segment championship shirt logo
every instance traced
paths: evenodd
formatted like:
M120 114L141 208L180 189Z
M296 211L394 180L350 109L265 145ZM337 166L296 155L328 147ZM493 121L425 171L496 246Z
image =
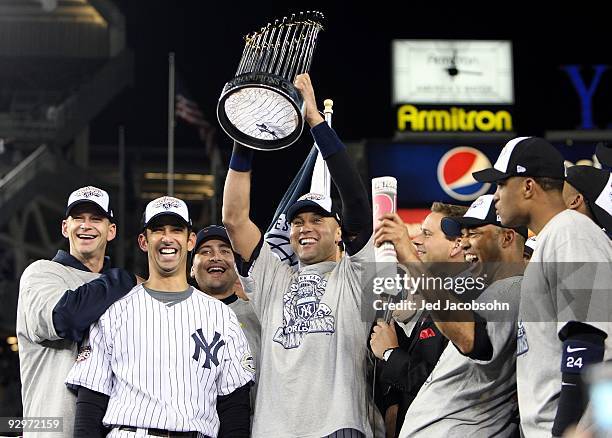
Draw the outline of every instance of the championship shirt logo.
M152 206L155 208L162 208L166 210L169 210L175 208L180 208L180 203L178 199L170 197L164 197L160 199Z
M518 321L517 342L517 357L527 352L529 349L525 328L522 321Z
M298 348L307 333L335 333L335 320L329 307L320 301L324 293L327 282L319 274L301 274L293 281L288 290L283 296L283 326L278 328L273 338L274 341L280 343L285 349Z
M461 146L452 149L445 154L440 160L437 171L437 175L440 186L447 195L454 199L462 201L471 201L488 192L491 186L491 183L483 183L477 182L473 177L471 173L491 167L491 163L484 153L477 149L470 147Z
M79 190L75 193L75 197L80 198L84 198L88 199L94 197L100 197L104 196L101 190L91 186L87 186Z

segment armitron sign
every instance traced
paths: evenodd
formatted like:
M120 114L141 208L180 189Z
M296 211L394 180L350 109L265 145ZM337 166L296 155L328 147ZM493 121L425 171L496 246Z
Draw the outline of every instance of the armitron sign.
M503 110L495 112L488 110L467 110L463 108L453 107L446 109L423 109L419 110L415 105L403 105L398 108L398 131L406 131L421 132L426 131L449 132L501 132L512 131L512 117L509 112Z

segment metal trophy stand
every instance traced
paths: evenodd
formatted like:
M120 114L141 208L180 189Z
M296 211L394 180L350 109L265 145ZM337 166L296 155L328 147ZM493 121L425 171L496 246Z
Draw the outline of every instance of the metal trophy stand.
M300 136L304 126L302 97L293 84L295 76L309 71L319 31L323 29L323 13L307 11L269 23L259 31L246 36L244 50L235 77L226 84L218 101L217 114L221 127L235 141L249 147L260 150L276 150L286 148L295 142Z

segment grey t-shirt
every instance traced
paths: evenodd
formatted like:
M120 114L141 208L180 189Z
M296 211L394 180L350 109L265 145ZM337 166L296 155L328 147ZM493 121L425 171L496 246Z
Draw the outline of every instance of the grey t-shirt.
M98 278L100 274L81 270L52 261L40 260L33 263L23 272L20 282L16 329L18 340L22 391L23 417L63 417L63 432L24 432L25 437L48 438L72 437L76 405L76 396L66 388L64 381L77 359L77 344L69 340L60 338L55 330L52 317L54 307L67 290L73 290L86 283Z
M340 262L323 262L302 267L296 272L277 258L265 242L247 277L240 278L261 323L260 373L252 437L287 437L320 438L341 429L355 429L371 437L366 404L366 342L370 327L361 315L362 306L371 306L361 289L361 275L367 263L374 260L373 242L372 238L356 255L343 257Z
M612 306L612 271L609 264L612 260L612 245L604 232L586 216L571 210L565 210L551 219L537 236L538 244L526 269L522 285L517 338L517 382L522 431L526 437L550 437L561 388L561 362L563 345L558 336L559 332L570 319L585 322L610 334L609 324ZM609 335L605 342L605 361L612 355L612 340ZM563 289L572 288L588 301L582 300L579 295L569 299ZM579 266L576 262L587 262Z
M521 277L515 276L496 281L481 293L475 302L491 302L495 300L509 304L509 310L502 314L485 311L477 311L487 321L486 328L493 350L491 359L487 361L474 360L461 354L452 343L448 344L434 369L410 406L400 433L400 437L466 437L470 436L487 437L497 436L502 437L512 436L516 431L516 424L511 423L518 410L516 399L515 360L516 345L515 340Z
M189 287L185 290L181 292L167 292L154 290L147 287L143 285L143 287L148 294L155 299L162 302L167 304L168 306L172 306L177 304L187 299L192 295L193 291L193 287Z

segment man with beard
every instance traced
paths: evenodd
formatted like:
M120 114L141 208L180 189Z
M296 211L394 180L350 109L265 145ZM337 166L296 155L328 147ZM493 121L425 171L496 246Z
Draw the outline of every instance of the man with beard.
M255 369L258 370L258 361L261 332L261 326L248 299L244 293L234 266L235 261L230 241L225 228L217 225L211 225L204 228L197 233L195 246L193 250L193 260L190 275L197 283L198 288L203 292L229 306L235 313L249 343ZM254 409L257 383L255 383L251 389L250 394L252 411Z
M495 214L492 195L484 195L474 201L464 216L443 218L440 226L447 236L456 236L461 233L461 245L466 260L480 279L486 279L487 288L470 301L460 299L452 291L423 287L419 290L427 304L441 303L440 310L434 308L431 313L438 328L451 342L447 345L438 362L409 408L399 437L426 436L513 436L517 430L515 392L514 356L516 345L515 337L524 243L527 233L526 228L512 229L502 227ZM435 279L432 273L440 270L437 266L425 265L416 258L416 252L408 238L397 238L397 225L392 215L383 216L375 235L377 245L390 240L394 243L398 256L398 262L406 266L412 275ZM463 280L465 286L471 278L476 287L479 279L455 275L454 280ZM490 309L485 305L500 302L501 313L497 308ZM461 303L471 305L466 308Z

